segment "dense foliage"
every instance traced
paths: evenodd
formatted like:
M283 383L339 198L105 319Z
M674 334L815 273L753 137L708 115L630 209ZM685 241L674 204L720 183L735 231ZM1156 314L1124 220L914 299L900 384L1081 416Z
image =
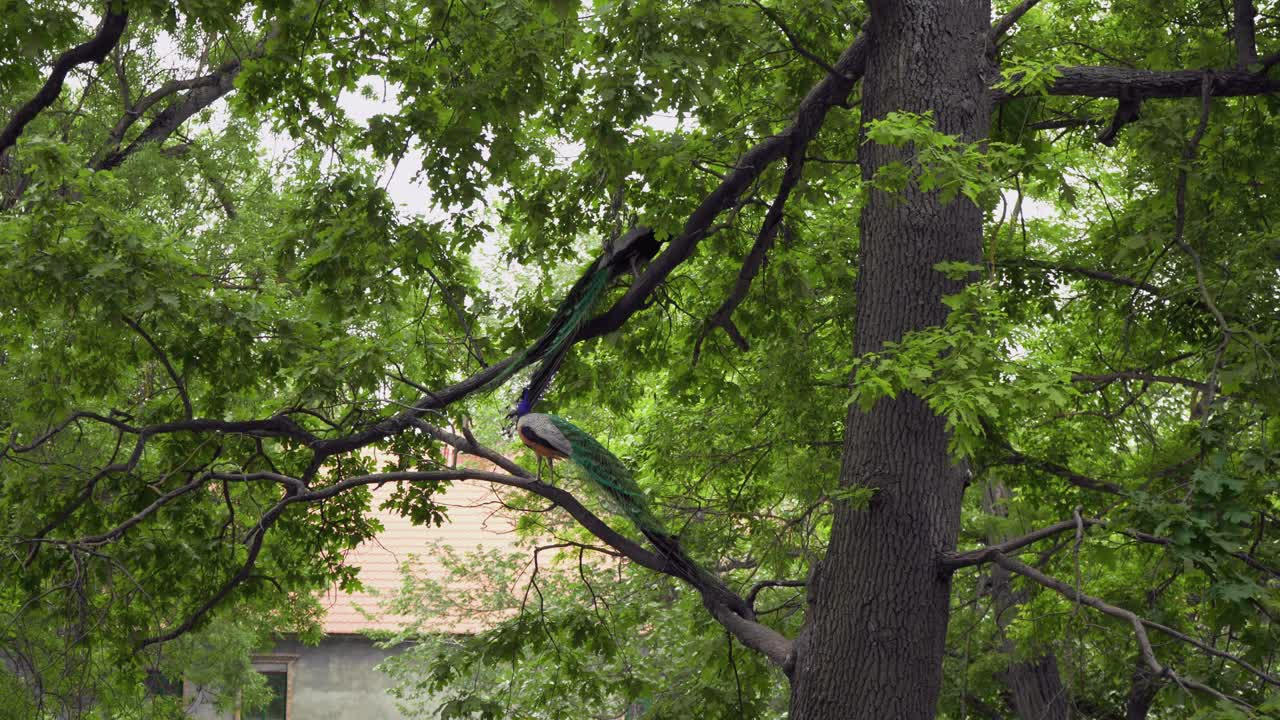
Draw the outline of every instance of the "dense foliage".
M826 2L360 0L10 4L0 28L0 121L38 94L59 54L94 34L98 20L127 6L128 26L102 62L77 65L56 97L0 155L0 633L0 704L21 716L158 717L174 708L145 698L139 679L151 668L233 689L253 680L243 657L275 632L315 632L314 591L355 581L344 553L379 530L365 515L370 472L424 472L400 488L393 505L426 525L448 521L433 497L449 480L439 428L472 428L480 444L526 461L503 431L513 389L467 395L456 385L536 338L565 288L607 240L638 221L673 239L748 150L782 130L866 20L862 5ZM862 127L856 100L832 109L807 149L766 260L738 304L726 307L785 173L783 161L760 172L621 329L577 345L546 405L590 431L629 464L689 553L753 603L760 622L791 638L805 621L804 580L826 549L837 503L875 513L876 489L840 486L845 411L913 393L949 422L953 459L969 468L960 548L987 546L1062 522L1064 527L1017 551L1037 571L1194 640L1149 630L1159 662L1239 703L1152 673L1137 649L1132 625L985 559L957 566L940 714L949 718L1014 716L1019 672L1051 672L1077 717L1193 718L1280 714L1275 678L1280 634L1280 235L1280 97L1262 92L1199 96L1144 100L1137 120L1119 122L1129 95L1055 93L1064 66L1095 64L1154 70L1230 68L1268 78L1279 72L1280 4L1256 2L1258 58L1238 69L1231 7L1203 0L1159 3L1046 0L1022 16L1000 45L991 138L974 143L939 132L928 114L897 113ZM455 571L484 577L492 592L457 595L411 580L401 601L424 617L474 603L504 618L492 631L461 639L428 637L391 667L407 707L448 717L776 717L787 709L787 677L729 635L683 583L630 562L544 499L512 486L503 491L533 544L579 543L543 556L532 594L526 558L452 556ZM853 355L859 213L869 195L912 185L986 210L983 265L941 265L937 272L978 279L950 299L947 325L907 335L862 358ZM913 160L864 178L856 163L860 142L913 148ZM625 535L633 530L565 476L561 483ZM394 98L364 122L351 111L382 95ZM389 167L421 192L391 197ZM369 447L392 452L394 463L373 462Z

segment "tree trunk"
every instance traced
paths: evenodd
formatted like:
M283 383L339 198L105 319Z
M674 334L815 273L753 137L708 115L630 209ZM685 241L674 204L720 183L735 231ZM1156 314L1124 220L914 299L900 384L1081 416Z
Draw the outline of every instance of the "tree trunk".
M1135 662L1135 669L1131 677L1130 689L1126 698L1125 709L1125 720L1146 720L1152 704L1161 687L1161 679L1153 675L1140 656Z
M852 406L847 419L841 485L877 488L867 511L837 504L828 554L812 573L808 624L797 641L791 702L793 720L868 719L916 720L933 717L941 685L950 585L937 566L941 554L954 549L959 526L964 471L948 457L945 424L919 399L910 395L878 402L867 414ZM973 141L986 137L990 109L984 80L986 36L990 21L989 1L884 0L873 4L870 51L863 83L863 120L879 119L892 111L933 112L939 130ZM944 205L936 195L912 189L892 195L873 190L861 217L854 346L857 353L871 352L911 331L943 323L947 313L941 296L959 291L963 283L946 280L933 266L940 261L980 261L982 212L963 197ZM889 161L910 163L911 150L865 144L860 159L865 179Z

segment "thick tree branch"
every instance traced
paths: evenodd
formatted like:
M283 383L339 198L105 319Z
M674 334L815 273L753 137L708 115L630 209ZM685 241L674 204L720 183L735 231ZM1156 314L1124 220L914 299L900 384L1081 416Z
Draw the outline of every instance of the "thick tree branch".
M178 625L162 634L142 640L139 648L171 640L190 630L237 587L249 578L261 549L266 532L290 504L315 502L336 496L355 487L393 482L440 482L470 479L490 482L524 490L549 500L563 509L581 525L615 551L641 566L686 582L699 592L710 612L746 646L760 651L781 666L790 656L791 641L773 630L743 615L746 602L708 573L692 578L664 555L650 551L612 528L566 490L543 483L519 466L471 440L424 424L432 433L465 451L486 459L501 458L503 466L517 472L507 474L475 469L375 473L352 477L312 491L299 479L270 472L242 473L206 473L199 478L166 494L109 532L75 541L91 546L114 539L168 502L211 481L265 481L278 483L286 487L286 495L263 515L247 539L249 554L239 570L223 584L215 594Z
M994 24L988 37L989 46L993 52L1003 36L1032 8L1041 0L1023 0L1003 16ZM994 56L994 52L990 53Z
M108 152L92 165L97 170L108 170L116 167L132 154L148 143L157 143L165 140L192 116L211 105L234 90L234 81L243 68L243 60L261 57L265 52L267 42L277 34L279 28L273 27L244 58L236 58L224 63L209 75L185 81L171 81L142 99L131 109L126 111L109 136ZM118 148L128 128L149 108L175 92L186 89L182 99L160 112L144 130L123 150Z
M206 76L184 80L170 80L153 92L141 98L124 112L108 135L107 146L107 155L117 152L126 133L144 113L160 101L178 92L217 84L219 76L216 72Z
M1061 75L1046 89L1049 95L1095 97L1120 97L1128 93L1135 100L1158 98L1199 98L1206 70L1155 71L1105 66L1073 66L1059 68ZM1260 95L1280 91L1280 80L1245 71L1233 70L1214 70L1213 97ZM1003 101L1014 96L996 89L993 93L995 101Z
M672 239L665 250L657 256L621 299L605 313L589 322L578 334L577 340L592 338L616 329L643 306L654 289L681 263L691 255L700 241L708 234L713 222L724 210L732 206L769 166L795 148L803 150L819 131L831 106L845 106L849 95L864 69L869 45L866 34L862 33L842 54L834 65L835 73L830 73L812 88L799 105L795 120L779 134L766 138L743 154L734 167L690 215L680 235Z
M691 255L721 212L731 207L768 167L794 148L801 152L819 131L830 108L844 104L865 66L868 41L863 33L842 54L835 66L840 74L828 74L812 88L799 105L795 120L782 132L764 139L746 152L733 168L703 200L688 218L680 235L676 236L610 309L588 322L570 342L579 342L604 335L620 328L637 312L646 306L655 290L675 268ZM488 385L489 381L501 374L517 357L513 355L455 384L437 392L424 394L412 407L348 436L314 443L315 458L311 472L317 471L327 457L357 449L405 430L426 412L441 409Z
M699 592L708 611L746 646L759 651L778 665L786 667L792 651L792 641L770 628L755 621L751 602L743 599L722 583L719 578L705 571L691 575L665 555L647 550L625 536L615 531L565 490L542 483L526 470L494 450L482 446L471 436L463 437L421 421L417 425L433 436L461 451L488 460L507 470L511 475L488 474L477 478L526 490L551 501L564 509L581 525L612 548L643 567L668 575L690 585Z
M13 146L27 125L41 112L53 103L59 95L67 75L75 66L88 62L102 63L119 41L127 25L128 15L125 0L107 0L105 14L94 36L87 41L64 52L56 60L47 80L33 98L18 109L0 133L0 155Z

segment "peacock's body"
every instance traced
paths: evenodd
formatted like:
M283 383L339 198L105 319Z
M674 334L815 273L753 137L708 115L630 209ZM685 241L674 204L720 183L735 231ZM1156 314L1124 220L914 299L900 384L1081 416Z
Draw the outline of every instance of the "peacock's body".
M629 468L615 455L582 429L565 419L554 415L528 412L529 404L525 396L517 410L519 416L516 427L522 441L541 457L551 460L567 459L601 496L612 510L627 517L654 546L673 563L678 572L694 582L701 570L684 552L678 541L651 512L646 495L635 480Z
M629 468L618 458L589 434L564 418L554 415L538 413L520 415L516 427L522 441L542 457L553 459L568 459L602 496L612 510L627 517L646 535L651 532L667 535L660 521L650 511L646 495L636 482Z

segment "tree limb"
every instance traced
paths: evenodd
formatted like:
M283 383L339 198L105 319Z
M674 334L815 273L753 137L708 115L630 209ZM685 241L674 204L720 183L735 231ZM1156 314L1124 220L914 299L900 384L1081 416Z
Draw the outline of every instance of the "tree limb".
M991 558L994 563L1056 592L1073 601L1090 607L1112 617L1128 622L1134 630L1142 657L1149 668L1159 676L1168 677L1181 685L1207 693L1218 699L1248 706L1244 701L1224 694L1206 685L1179 676L1169 668L1161 664L1155 655L1146 632L1147 626L1217 657L1230 660L1272 685L1280 685L1279 681L1239 658L1212 648L1169 627L1141 618L1132 612L1110 604L1098 598L1084 594L1078 589L1042 573L1034 568L996 552Z
M1023 0L995 23L990 32L988 38L989 46L993 52L1000 40L1031 8L1038 4L1040 0Z
M1174 242L1192 261L1198 289L1204 305L1214 317L1221 332L1221 337L1203 394L1197 406L1203 409L1202 423L1208 422L1225 354L1233 335L1233 331L1209 291L1200 254L1185 240L1187 184L1191 165L1195 162L1199 146L1207 129L1210 115L1211 100L1216 83L1214 75L1207 72L1202 78L1201 95L1201 110L1197 126L1183 153L1183 162L1179 169L1175 185L1175 221Z
M421 421L417 425L458 450L493 462L509 472L510 476L492 474L477 478L526 490L551 501L564 509L587 530L615 550L640 565L687 583L699 592L707 609L747 647L760 651L776 664L783 666L789 661L793 642L770 628L755 621L751 601L743 599L722 583L719 578L706 572L693 574L686 572L663 554L650 552L628 538L616 532L584 506L570 493L554 486L542 483L526 470L501 454L476 442L472 437L462 437Z
M758 0L751 0L753 4L763 12L779 29L784 35L793 49L799 54L830 74L841 75L840 71L802 45L795 34L777 11L764 5Z
M1137 101L1155 98L1200 98L1205 70L1156 71L1108 66L1062 66L1058 68L1060 75L1046 90L1048 95L1119 98L1125 94ZM1261 74L1238 70L1214 70L1213 97L1260 95L1280 91L1280 80ZM996 88L991 95L994 102L1004 102L1020 95Z
M794 121L780 133L764 139L743 154L716 188L708 194L688 218L681 233L670 241L666 249L655 258L622 298L603 314L593 319L578 333L577 341L599 336L619 327L632 315L643 307L650 294L676 267L691 255L699 242L704 238L720 213L734 204L739 196L773 163L795 148L805 148L821 128L830 107L844 105L857 80L864 70L869 44L864 31L842 54L833 67L837 73L829 73L811 89L799 105Z
M693 360L696 364L705 337L715 326L723 327L743 352L750 348L732 322L732 314L749 293L752 281L766 262L768 253L773 245L783 218L785 205L791 192L800 180L805 160L802 152L793 151L788 154L787 166L776 195L768 210L752 247L743 263L730 294L706 322L695 344Z
M1019 537L1009 539L996 544L970 551L951 553L940 559L940 566L944 572L951 573L961 568L992 562L996 554L1002 555L1013 552L1038 541L1069 530L1077 530L1081 525L1092 526L1106 524L1101 520L1083 517L1079 522L1073 518L1031 532Z
M141 98L131 106L127 108L108 135L107 155L117 152L122 141L129 128L148 110L162 100L178 92L217 84L219 75L216 73L186 80L170 80L151 93Z
M1047 461L1030 458L1010 449L1010 455L998 462L1005 465L1028 465L1057 476L1071 484L1086 489L1116 495L1125 495L1125 490L1120 485L1080 474L1058 464Z
M1002 260L1003 265L1030 267L1056 272L1079 275L1100 281L1140 290L1154 296L1160 296L1163 292L1159 287L1127 277L1101 270L1079 266L1061 264L1028 258L1014 258Z
M791 641L775 631L741 614L746 602L708 573L692 578L663 555L650 551L615 530L589 510L568 491L539 481L526 470L504 458L503 465L518 472L507 474L475 469L374 473L352 477L321 488L308 491L302 480L272 472L240 473L206 473L199 479L166 494L139 513L102 535L85 538L81 542L96 544L116 537L167 502L212 480L249 481L267 480L287 486L286 495L263 515L247 539L249 554L241 568L180 624L162 634L144 639L139 648L173 639L190 630L237 586L249 578L261 549L266 532L290 504L315 502L333 497L358 486L398 482L437 482L469 479L485 481L521 489L549 500L562 508L581 525L615 551L641 566L686 582L699 592L705 604L715 617L746 646L760 651L781 666L790 656ZM467 439L433 427L433 432L486 459L502 456Z
M94 36L88 40L62 53L56 60L47 80L33 98L19 108L0 133L0 155L13 146L27 125L41 112L53 103L61 92L66 76L75 66L88 62L102 63L119 41L127 25L128 13L125 0L108 0L105 13Z
M755 601L760 592L766 588L777 587L806 587L807 581L803 580L799 580L777 579L779 580L765 580L756 582L749 590L745 598L748 603L754 607Z
M126 112L109 136L109 151L93 164L94 169L107 170L115 168L129 156L148 143L163 142L188 119L234 90L234 81L243 68L243 60L261 57L265 52L267 42L278 34L278 27L274 26L244 58L236 58L226 62L209 75L186 81L172 81L139 101L132 110ZM182 99L159 113L145 129L123 150L117 149L126 131L145 110L169 95L182 89L187 89Z
M1175 384L1202 391L1208 388L1208 384L1191 379L1177 376L1153 374L1143 370L1127 370L1104 374L1075 374L1071 377L1072 382L1093 383L1100 385L1106 385L1121 380L1137 380L1145 382Z
M123 321L132 329L139 334L157 356L168 374L175 384L176 389L181 399L184 409L184 417L189 420L194 417L193 406L183 380L169 360L165 352L145 330L136 322L127 316L122 316Z

